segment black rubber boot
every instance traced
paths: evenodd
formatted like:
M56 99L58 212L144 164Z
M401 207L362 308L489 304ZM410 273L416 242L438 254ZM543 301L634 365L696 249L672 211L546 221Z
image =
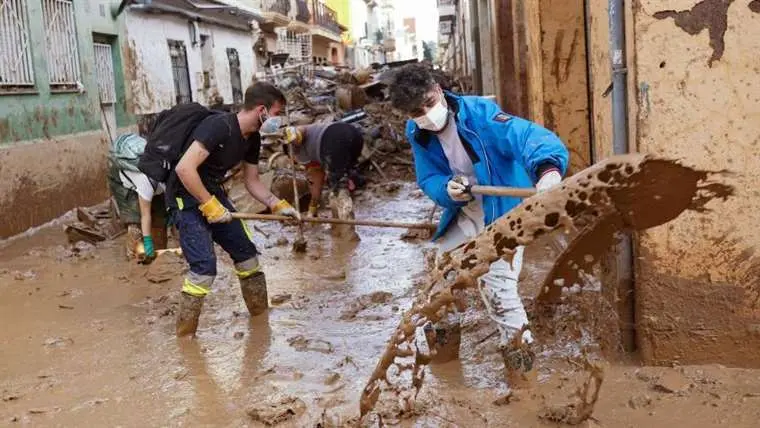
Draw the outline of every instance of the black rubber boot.
M265 312L268 308L268 297L265 274L260 271L247 278L240 280L241 290L243 298L251 316L256 316Z
M534 366L535 358L535 354L530 344L524 344L521 346L502 346L500 350L501 352L505 367L505 374L506 380L510 388L517 389L527 388L535 384L536 380L536 371Z
M436 364L441 364L458 359L461 340L461 322L459 314L451 313L435 324L427 324L424 328L425 333L429 346L434 352L432 356L431 363Z
M179 337L190 336L194 336L197 330L200 315L202 310L204 298L193 296L183 292L180 293L179 307L176 324L176 335Z

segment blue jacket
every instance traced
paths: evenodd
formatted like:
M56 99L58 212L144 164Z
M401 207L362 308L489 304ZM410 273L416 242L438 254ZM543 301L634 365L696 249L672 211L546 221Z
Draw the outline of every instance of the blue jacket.
M539 179L538 174L546 168L555 167L565 174L569 157L567 149L555 134L535 123L506 114L494 102L478 96L460 96L445 92L447 104L454 112L459 135L473 163L475 175L479 185L530 187ZM406 136L412 148L418 185L431 199L445 209L433 240L442 236L465 204L451 199L447 192L447 183L454 177L438 138L435 134L419 128L414 121L408 120L406 127ZM521 198L483 196L484 224L489 225L521 202Z

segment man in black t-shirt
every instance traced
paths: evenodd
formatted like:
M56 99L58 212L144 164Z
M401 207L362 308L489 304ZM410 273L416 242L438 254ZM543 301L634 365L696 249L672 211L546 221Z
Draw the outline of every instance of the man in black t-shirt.
M268 307L266 281L257 258L258 252L252 240L252 235L242 220L233 221L231 211L235 210L221 186L226 172L242 161L246 188L252 196L270 208L274 214L298 217L296 210L286 201L276 198L259 179L258 165L260 146L259 126L271 115L277 115L286 103L284 95L276 88L268 83L258 82L248 88L244 98L244 107L241 112L213 114L202 121L193 132L193 142L177 164L175 171L180 185L169 200L170 209L175 212L181 247L190 268L183 284L176 328L177 336L195 335L204 297L209 293L216 274L216 257L214 251L214 242L218 243L230 256L235 264L235 271L240 280L242 294L251 316L262 314Z

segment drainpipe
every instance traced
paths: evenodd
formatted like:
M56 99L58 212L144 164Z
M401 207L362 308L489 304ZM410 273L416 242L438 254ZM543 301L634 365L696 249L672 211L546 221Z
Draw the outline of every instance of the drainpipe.
M608 0L609 13L610 51L612 74L612 90L613 152L615 155L629 153L628 128L628 108L625 22L624 0ZM635 333L633 251L631 235L625 235L619 245L615 272L617 288L617 296L619 300L618 312L620 319L622 345L627 352L635 351Z

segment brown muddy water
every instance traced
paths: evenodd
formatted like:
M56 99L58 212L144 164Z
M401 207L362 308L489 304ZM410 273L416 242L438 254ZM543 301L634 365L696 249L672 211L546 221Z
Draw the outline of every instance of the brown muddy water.
M429 242L400 240L403 230L358 227L361 242L351 243L332 239L328 226L307 227L308 253L295 255L281 238L294 239L294 228L258 222L268 238L256 232L273 304L268 314L249 320L229 259L220 256L220 273L204 308L197 340L177 340L174 335L174 312L184 264L167 256L149 268L125 262L120 239L72 252L59 225L5 244L0 251L0 426L113 426L136 427L171 426L264 426L265 422L285 427L350 426L358 423L360 393L388 340L424 279ZM395 402L382 402L378 409L384 425L426 427L557 426L543 418L545 406L566 404L585 375L577 359L583 350L594 354L603 319L587 314L602 306L592 288L584 304L559 311L556 329L542 338L539 384L534 391L503 399L508 390L502 379L502 368L491 326L475 298L464 319L460 361L432 366L414 409L400 409ZM760 416L760 371L731 369L720 366L656 368L619 363L607 364L601 396L589 426L634 427L756 426ZM424 221L433 205L408 183L393 192L366 192L356 200L356 216L408 221ZM525 296L534 296L553 259L542 245L531 246L525 258L527 277L521 284ZM360 424L377 427L381 420L376 413Z

